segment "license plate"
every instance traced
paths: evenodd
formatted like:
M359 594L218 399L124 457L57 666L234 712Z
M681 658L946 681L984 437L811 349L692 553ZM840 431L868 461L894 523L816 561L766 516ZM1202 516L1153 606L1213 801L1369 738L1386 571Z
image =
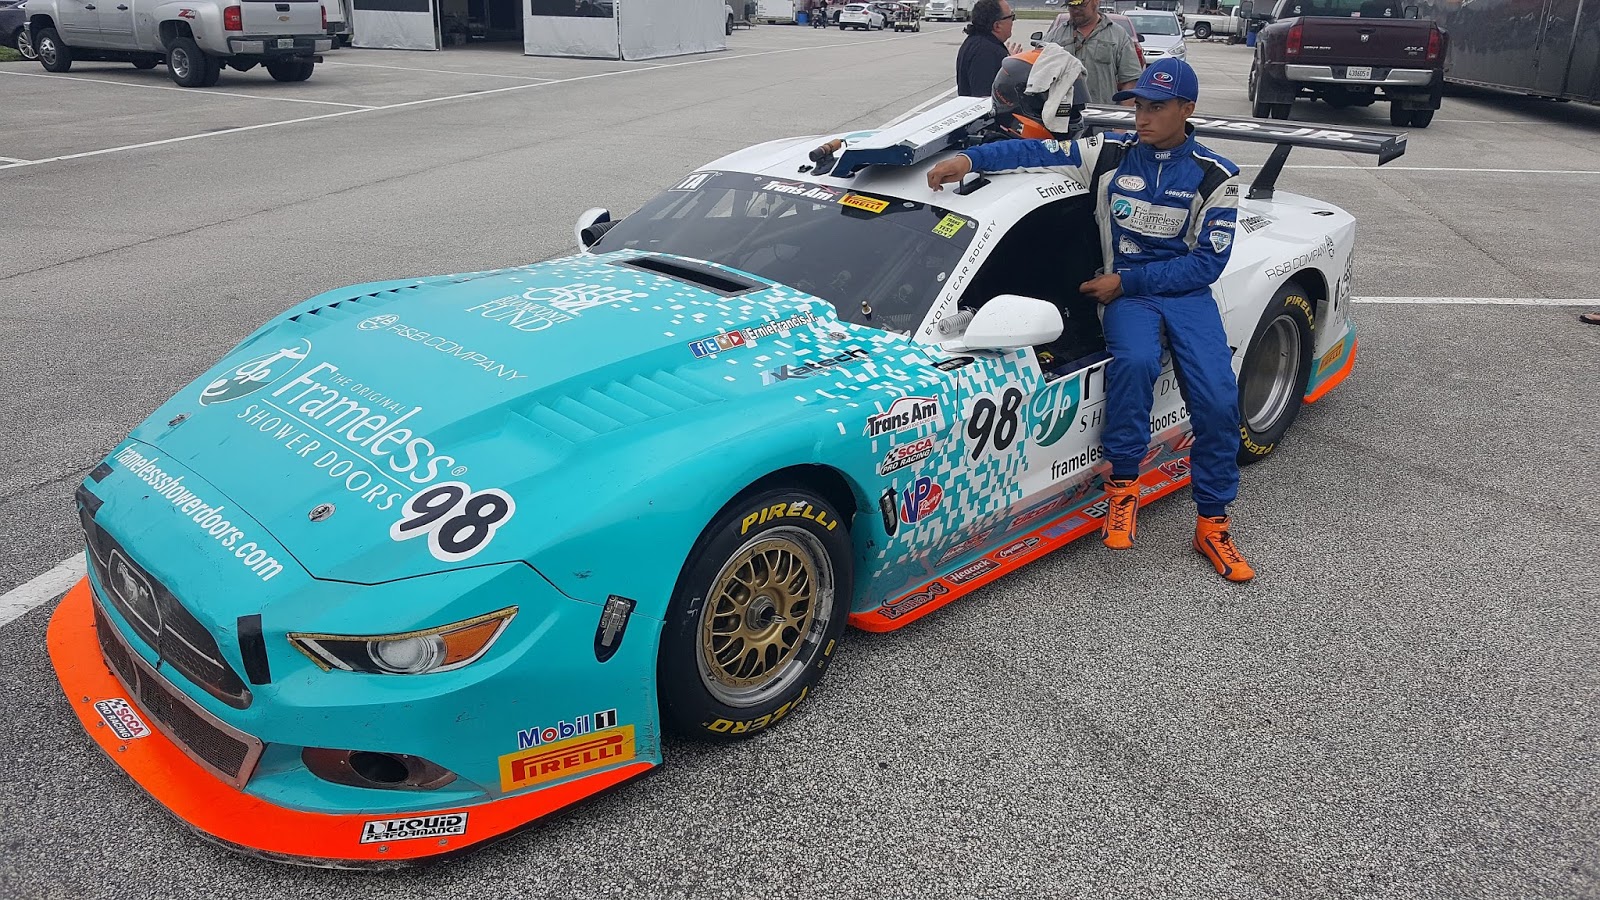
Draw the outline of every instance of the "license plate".
M1347 68L1347 77L1355 79L1370 79L1372 76L1372 67L1368 66L1351 66Z
M276 47L279 49L293 49L295 45L294 39L290 38L281 38L276 40ZM1360 77L1368 77L1370 74L1370 68L1365 75Z

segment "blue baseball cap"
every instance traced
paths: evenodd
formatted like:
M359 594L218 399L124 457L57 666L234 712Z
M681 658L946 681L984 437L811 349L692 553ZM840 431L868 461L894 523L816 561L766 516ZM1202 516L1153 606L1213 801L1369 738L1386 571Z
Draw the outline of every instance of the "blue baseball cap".
M1172 57L1165 57L1148 66L1141 75L1135 87L1131 89L1117 92L1113 97L1114 102L1120 102L1136 97L1157 101L1177 99L1192 102L1197 100L1199 91L1198 78L1193 68L1184 60Z

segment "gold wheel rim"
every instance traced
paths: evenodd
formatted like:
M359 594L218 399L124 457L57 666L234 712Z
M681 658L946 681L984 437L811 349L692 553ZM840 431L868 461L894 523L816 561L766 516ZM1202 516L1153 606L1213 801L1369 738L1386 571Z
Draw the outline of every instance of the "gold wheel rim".
M821 564L822 547L812 535L798 528L779 528L768 532L742 546L721 569L711 586L701 617L699 665L705 686L721 702L735 706L755 705L787 687L810 661L801 657L820 621L825 623L832 592L831 571Z

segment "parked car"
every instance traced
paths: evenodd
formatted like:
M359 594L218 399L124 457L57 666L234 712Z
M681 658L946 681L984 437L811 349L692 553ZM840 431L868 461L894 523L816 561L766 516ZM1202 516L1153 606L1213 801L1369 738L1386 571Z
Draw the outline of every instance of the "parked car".
M970 19L971 11L974 0L930 0L927 6L925 17L930 21L966 21Z
M37 59L26 26L26 11L25 0L0 0L0 44L15 49L27 60Z
M1151 61L1170 56L1182 59L1186 57L1187 50L1183 35L1183 27L1174 12L1135 10L1129 12L1126 16L1137 30L1139 47L1145 59Z
M1191 14L1187 17L1192 26L1194 37L1198 40L1206 40L1214 36L1227 36L1231 38L1230 42L1236 43L1242 41L1247 31L1249 19L1242 6L1227 7L1217 14L1199 13Z
M1447 37L1432 20L1419 20L1417 6L1399 7L1400 0L1280 0L1274 10L1274 22L1259 33L1249 79L1249 93L1255 116L1288 119L1293 101L1300 97L1320 98L1336 108L1370 105L1380 99L1389 102L1391 125L1426 128L1442 103Z
M29 33L39 60L48 72L67 72L75 60L109 60L130 62L138 69L149 69L165 61L174 82L183 87L208 87L216 84L224 64L242 73L262 64L275 80L287 83L309 79L320 54L333 47L320 0L246 0L232 5L225 0L186 0L183 6L163 0L124 0L102 11L82 0L28 0Z
M709 742L738 741L785 725L801 705L841 705L816 689L851 626L876 633L904 627L1098 529L1109 471L1100 445L1107 351L1096 303L1075 289L1103 264L1093 193L1114 187L1052 169L992 175L970 192L930 191L926 172L994 119L992 100L961 97L819 157L818 136L769 141L705 163L626 216L592 208L574 223L583 252L510 268L337 287L282 311L154 410L76 486L89 573L54 610L46 639L62 697L110 765L91 764L82 740L63 741L62 759L101 777L120 768L179 819L220 844L270 859L333 866L394 866L479 845L661 765L664 729ZM1293 451L1310 482L1332 439L1282 444L1297 413L1350 375L1358 352L1351 281L1358 223L1333 203L1273 190L1269 165L1208 240L1233 246L1215 291L1240 379L1242 462ZM1152 449L1140 468L1145 503L1186 485L1191 428L1179 373L1165 364L1154 393ZM1196 135L1400 155L1398 136L1208 117ZM170 843L150 803L132 799L96 813ZM1170 220L1146 203L1130 224L1153 235ZM1131 127L1132 109L1104 107L1108 127ZM591 190L629 195L633 187L595 182ZM1051 579L1076 577L1058 556ZM862 641L852 660L885 646Z
M838 20L838 25L841 30L852 29L864 30L883 29L887 27L887 16L872 4L866 3L849 3L843 9Z

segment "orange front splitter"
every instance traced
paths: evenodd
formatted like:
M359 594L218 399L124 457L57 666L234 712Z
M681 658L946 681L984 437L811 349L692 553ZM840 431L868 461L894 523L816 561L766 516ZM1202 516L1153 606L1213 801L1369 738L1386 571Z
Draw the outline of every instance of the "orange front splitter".
M538 791L471 806L421 810L411 813L330 814L301 811L275 805L224 783L186 755L135 702L104 662L94 626L91 589L86 578L71 589L53 614L46 636L49 654L66 697L88 733L124 771L166 809L206 837L251 854L305 864L339 867L385 866L454 853L508 833L567 806L647 772L654 766L647 762L635 763ZM362 844L363 826L371 821L467 813L465 834ZM135 707L152 730L147 736L124 741L106 725L93 705L99 700L122 699Z

